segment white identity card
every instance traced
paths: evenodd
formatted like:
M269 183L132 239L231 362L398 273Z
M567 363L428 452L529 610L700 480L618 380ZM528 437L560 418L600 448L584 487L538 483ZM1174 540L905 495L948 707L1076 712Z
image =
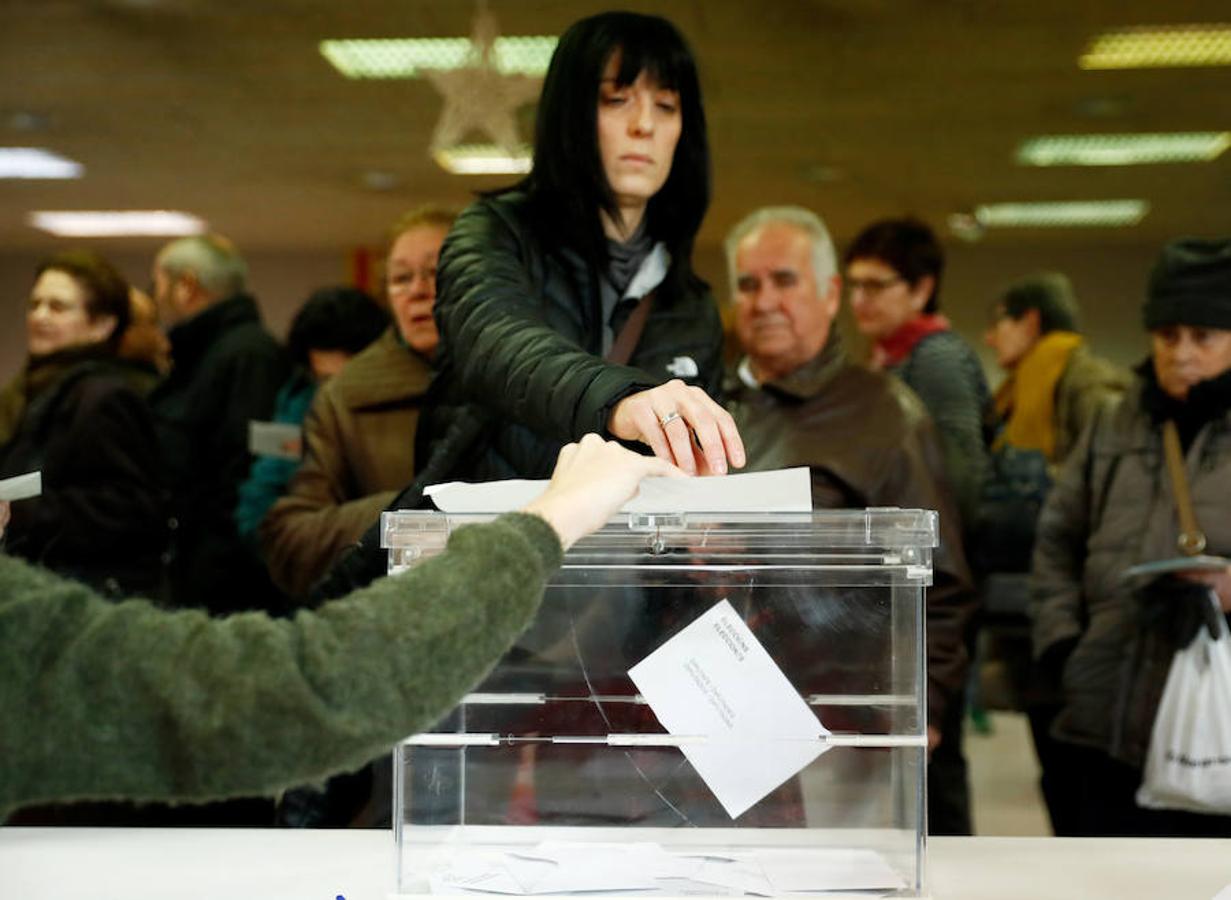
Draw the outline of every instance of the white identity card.
M303 429L297 425L286 423L249 420L249 450L253 455L298 461L302 458L303 446Z
M681 742L681 750L730 816L735 819L819 756L828 746L820 739L829 733L725 598L631 669L629 676L666 730L674 736L692 736L699 739Z
M27 473L0 480L0 501L14 501L32 498L40 496L42 488L41 477L41 469Z

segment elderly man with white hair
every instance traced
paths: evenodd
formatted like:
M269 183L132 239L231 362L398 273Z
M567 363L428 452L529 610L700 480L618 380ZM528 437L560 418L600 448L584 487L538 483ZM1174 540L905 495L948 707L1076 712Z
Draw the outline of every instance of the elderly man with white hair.
M290 372L286 355L264 328L255 300L246 291L247 266L233 243L217 234L173 240L158 253L152 271L155 299L169 328L173 370L150 396L176 522L170 577L172 598L176 605L201 607L219 614L243 609L275 607L281 602L257 556L240 541L233 517L239 484L245 479L251 462L248 446L249 421L270 419L278 390Z
M919 398L894 377L859 366L848 358L834 324L842 292L833 245L823 221L811 212L794 206L759 209L735 226L726 241L737 334L745 353L727 387L729 406L744 439L750 471L805 465L811 470L815 508L903 507L939 510L942 543L935 557L935 582L927 601L927 653L930 749L929 825L932 833L967 833L971 831L964 759L961 754L962 691L968 666L966 631L975 606L952 498L944 482L942 457L937 437Z

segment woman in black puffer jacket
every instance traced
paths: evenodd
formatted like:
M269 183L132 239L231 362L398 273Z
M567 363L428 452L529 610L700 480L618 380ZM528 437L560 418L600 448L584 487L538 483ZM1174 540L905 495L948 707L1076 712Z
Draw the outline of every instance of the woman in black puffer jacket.
M533 172L514 188L483 197L462 214L442 248L435 313L442 338L433 409L421 426L418 453L433 477L463 477L473 480L546 475L561 445L590 430L642 444L688 471L723 471L743 464L743 448L732 421L715 400L721 376L721 326L714 298L692 270L690 254L710 197L710 164L703 108L694 59L676 28L660 17L607 12L575 23L563 36L550 64L538 110Z

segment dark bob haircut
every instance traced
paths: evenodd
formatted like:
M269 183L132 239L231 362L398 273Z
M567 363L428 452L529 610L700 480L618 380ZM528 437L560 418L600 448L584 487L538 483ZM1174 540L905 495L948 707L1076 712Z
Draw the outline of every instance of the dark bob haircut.
M561 37L546 75L537 111L533 171L521 184L539 209L538 221L554 232L553 237L576 245L580 236L583 253L596 265L605 264L606 250L599 210L618 220L619 212L602 164L597 135L598 96L605 68L614 54L619 54L618 86L631 85L643 71L654 83L679 93L682 127L668 179L647 206L646 226L652 239L663 241L673 258L673 270L689 269L693 242L709 205L711 186L710 156L699 80L693 56L681 33L664 18L628 12L607 12L575 22Z
M1018 321L1030 310L1038 311L1040 335L1058 331L1079 331L1079 307L1069 279L1064 274L1056 272L1042 272L1022 279L1009 286L996 306L1005 315Z
M90 320L109 316L115 319L115 326L104 344L111 349L116 349L130 319L129 285L123 276L104 258L95 252L87 250L71 250L58 253L42 261L35 270L35 281L46 271L57 271L68 275L81 286L85 294L85 310Z
M932 229L920 219L906 218L881 220L865 228L848 248L843 257L844 267L856 259L870 259L879 260L893 269L912 286L916 286L924 277L931 276L933 280L933 289L923 309L924 313L938 313L941 281L944 267L944 254Z
M293 319L287 338L288 353L295 364L307 367L309 350L340 350L353 355L362 350L378 337L389 324L389 316L372 297L357 288L343 286L322 288L313 292Z

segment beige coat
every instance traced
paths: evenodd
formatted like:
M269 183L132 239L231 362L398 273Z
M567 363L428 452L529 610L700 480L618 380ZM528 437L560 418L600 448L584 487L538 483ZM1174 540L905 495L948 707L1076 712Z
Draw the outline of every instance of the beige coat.
M343 551L362 535L399 491L413 480L415 431L430 375L429 363L402 344L391 328L320 389L306 418L304 429L305 457L286 494L269 511L259 531L262 547L273 581L293 598L303 598Z

